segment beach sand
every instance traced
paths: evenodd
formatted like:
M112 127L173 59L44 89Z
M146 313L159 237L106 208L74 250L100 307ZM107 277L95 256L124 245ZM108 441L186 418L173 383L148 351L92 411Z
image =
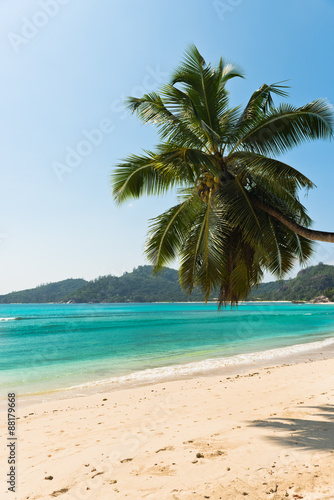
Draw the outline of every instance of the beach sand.
M106 393L29 405L18 402L17 413L17 486L15 495L7 489L4 477L8 467L7 463L5 413L1 417L1 498L34 499L136 499L162 500L167 499L247 499L252 500L269 499L334 499L334 360L330 359L276 367L265 367L232 376L212 376L160 383L143 387L134 387Z

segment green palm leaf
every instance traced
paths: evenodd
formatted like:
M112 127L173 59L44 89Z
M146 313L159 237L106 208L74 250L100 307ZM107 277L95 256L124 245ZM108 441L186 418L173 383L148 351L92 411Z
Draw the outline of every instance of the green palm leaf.
M126 160L119 164L116 170L112 175L113 193L115 201L120 204L129 199L138 198L143 195L157 195L164 194L170 189L177 185L181 185L185 182L181 177L177 178L175 175L171 175L166 171L159 171L156 167L155 155L152 152L144 156L139 156L135 155L129 156Z
M284 82L280 82L270 85L264 84L256 91L252 95L239 120L238 125L251 122L250 121L255 119L267 112L273 106L273 102L272 95L273 93L281 97L288 97L288 93L284 89L290 87L282 85L279 84Z
M277 155L284 153L288 150L307 140L324 139L330 139L333 134L333 129L334 123L332 106L325 100L319 99L298 108L288 104L280 105L277 109L271 108L268 112L261 117L245 125L241 125L236 132L237 141L230 152L239 151L243 149L266 155L267 154Z
M195 135L187 123L187 121L172 113L170 109L168 109L161 97L155 93L145 94L142 98L129 97L127 101L127 106L130 111L137 112L138 117L145 123L150 123L157 126L161 139L177 143L182 146L197 147L202 148L204 140Z
M203 291L205 295L207 301L212 290L220 285L221 281L221 275L220 270L225 259L224 248L224 242L228 236L230 230L223 217L223 209L212 199L212 195L209 195L208 203L201 203L184 237L183 244L180 250L181 261L180 272L180 281L182 288L191 292L195 286L199 286Z
M149 260L154 266L155 272L159 271L164 266L174 259L175 259L183 243L183 240L191 222L202 204L197 195L193 193L183 201L150 221L149 233L145 252Z

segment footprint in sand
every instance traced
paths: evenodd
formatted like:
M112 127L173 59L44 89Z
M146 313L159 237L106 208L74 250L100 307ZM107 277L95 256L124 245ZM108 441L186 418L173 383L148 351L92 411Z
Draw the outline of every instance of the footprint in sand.
M49 496L53 497L56 497L65 493L69 491L69 488L62 488L62 489L55 491Z
M174 451L174 447L172 446L168 446L157 450L155 453L157 453L165 451Z

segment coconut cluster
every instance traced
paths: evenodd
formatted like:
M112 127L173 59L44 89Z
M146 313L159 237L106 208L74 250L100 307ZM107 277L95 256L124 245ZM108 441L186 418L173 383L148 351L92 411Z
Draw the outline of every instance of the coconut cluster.
M198 186L198 193L203 202L207 203L208 202L208 198L210 191L211 193L216 189L217 189L220 183L220 182L219 178L215 176L215 177L210 174L211 173L206 173L202 178L200 183Z

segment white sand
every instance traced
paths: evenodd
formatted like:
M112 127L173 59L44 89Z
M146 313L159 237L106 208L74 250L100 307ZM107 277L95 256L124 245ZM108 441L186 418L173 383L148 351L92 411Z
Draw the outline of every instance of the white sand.
M5 475L8 471L6 443L5 413L1 415L1 473L0 497L6 499L47 499L58 497L62 499L147 499L152 500L175 499L247 499L252 500L269 499L334 499L334 360L322 360L294 365L261 369L231 378L212 376L180 381L173 381L90 396L48 402L25 407L18 405L18 481L15 495L7 490ZM204 458L195 458L199 452Z

